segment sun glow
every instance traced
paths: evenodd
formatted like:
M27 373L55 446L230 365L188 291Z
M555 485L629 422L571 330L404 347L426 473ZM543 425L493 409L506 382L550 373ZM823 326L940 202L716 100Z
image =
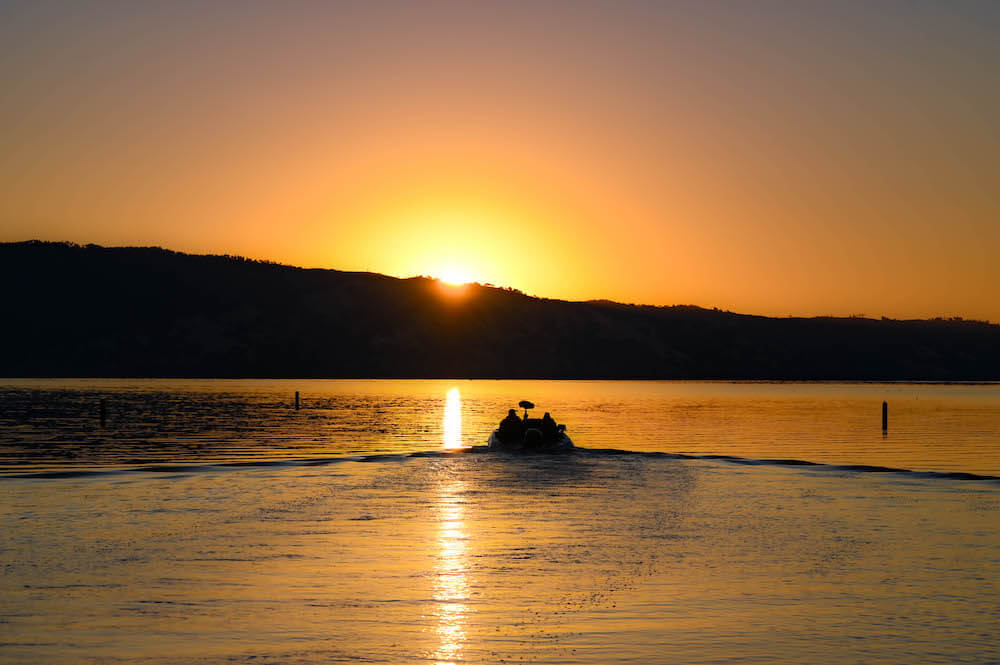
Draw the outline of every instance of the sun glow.
M459 286L467 284L474 280L469 271L460 267L447 267L433 272L432 275L444 283L453 286Z
M353 246L358 250L352 254L365 270L379 265L378 271L400 277L428 276L439 280L444 287L455 287L473 283L517 283L520 273L508 262L509 256L520 256L520 249L515 249L516 239L525 237L531 224L539 225L539 216L514 205L504 203L505 197L485 185L477 186L452 177L442 182L441 177L414 174L389 187L397 194L389 200L381 194L383 186L369 196L360 193L348 216L359 233L330 240L339 247ZM372 242L373 233L378 241Z

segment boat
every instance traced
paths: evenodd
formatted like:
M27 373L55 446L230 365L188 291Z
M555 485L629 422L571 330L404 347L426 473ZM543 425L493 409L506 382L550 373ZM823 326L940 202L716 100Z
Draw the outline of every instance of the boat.
M492 450L499 450L523 452L545 452L569 450L574 448L572 441L564 431L559 433L557 437L548 439L541 437L534 441L528 438L533 429L526 430L526 436L518 440L502 439L499 434L499 430L494 430L488 440L488 448ZM540 433L540 430L533 430Z
M521 452L551 452L568 450L574 448L573 442L566 433L566 426L562 424L556 425L551 419L547 421L542 418L528 418L528 409L534 408L534 404L525 400L518 404L525 409L524 418L518 418L512 411L508 418L513 418L511 426L504 427L505 423L493 431L488 440L488 449Z

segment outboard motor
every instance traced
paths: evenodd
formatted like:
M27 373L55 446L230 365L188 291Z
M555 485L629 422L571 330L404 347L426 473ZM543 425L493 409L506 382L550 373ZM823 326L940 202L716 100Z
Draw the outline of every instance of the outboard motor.
M540 429L534 428L528 428L525 433L524 442L524 448L529 449L537 449L541 447L543 442L543 435Z

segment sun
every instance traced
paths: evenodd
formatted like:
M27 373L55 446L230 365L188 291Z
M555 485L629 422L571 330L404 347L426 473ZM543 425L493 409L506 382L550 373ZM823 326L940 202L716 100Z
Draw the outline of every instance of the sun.
M457 267L444 267L431 273L439 280L446 284L454 286L459 286L471 283L474 279L471 273L467 270Z

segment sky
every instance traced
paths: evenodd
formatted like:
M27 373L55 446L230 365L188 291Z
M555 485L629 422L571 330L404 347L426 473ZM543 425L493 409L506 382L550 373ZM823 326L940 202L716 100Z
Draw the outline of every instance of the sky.
M370 271L399 276L428 275L509 286L543 297L668 305L691 304L765 315L959 316L1000 321L1000 39L1000 2L810 2L804 1L574 2L56 2L7 0L0 8L0 242L36 239L168 248L193 253L230 253L302 266Z

